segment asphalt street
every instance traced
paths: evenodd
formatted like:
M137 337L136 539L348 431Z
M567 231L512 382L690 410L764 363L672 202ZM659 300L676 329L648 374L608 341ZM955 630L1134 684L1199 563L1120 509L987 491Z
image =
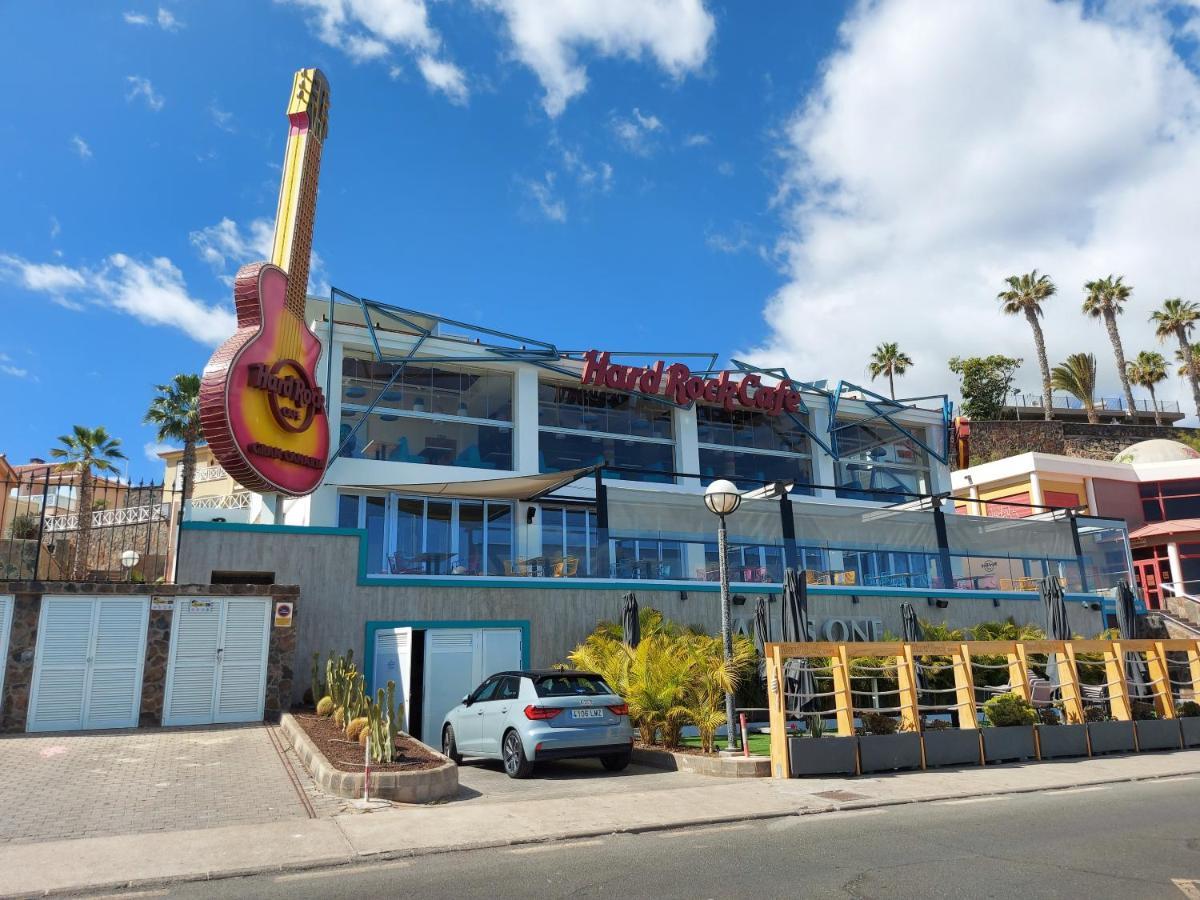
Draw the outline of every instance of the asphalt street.
M469 898L652 897L656 898L805 897L897 898L902 897L1051 897L1200 899L1200 776L1081 788L1042 793L939 802L697 828L375 862L346 868L183 884L113 896L192 898L286 898L294 900L407 896Z

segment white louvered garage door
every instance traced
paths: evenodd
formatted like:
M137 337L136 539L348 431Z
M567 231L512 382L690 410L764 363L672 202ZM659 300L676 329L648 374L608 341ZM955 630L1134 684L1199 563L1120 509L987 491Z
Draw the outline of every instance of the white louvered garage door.
M0 698L3 698L3 691L5 671L7 667L8 650L12 619L14 610L14 597L10 595L0 595Z
M40 731L135 727L138 723L149 606L148 599L120 597L86 598L45 596L42 601L27 730Z
M256 598L213 598L179 601L174 616L163 719L163 725L193 725L258 721L263 718L271 606L269 600Z

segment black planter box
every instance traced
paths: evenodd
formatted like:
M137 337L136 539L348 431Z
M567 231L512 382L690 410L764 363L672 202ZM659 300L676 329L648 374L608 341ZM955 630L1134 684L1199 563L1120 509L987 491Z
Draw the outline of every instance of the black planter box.
M1040 757L1042 760L1071 757L1088 757L1087 726L1082 724L1060 724L1058 725L1038 725Z
M1007 726L1005 727L985 727L980 729L983 741L985 760L989 762L1011 761L1035 758L1034 726Z
M941 730L924 732L923 737L926 768L959 765L981 765L981 755L979 730L954 728Z
M1138 720L1135 724L1138 740L1138 746L1140 751L1175 750L1181 749L1181 733L1179 721L1171 719Z
M1182 734L1185 747L1195 747L1200 746L1200 717L1183 717L1178 720Z
M841 774L850 775L857 775L857 749L858 737L832 737L808 738L790 737L789 742L789 756L790 772L792 777Z
M1103 722L1092 722L1087 725L1093 756L1107 753L1134 752L1135 746L1134 723L1127 721L1105 721Z
M862 735L858 738L862 772L880 772L904 769L921 769L921 750L920 735L913 732L888 735Z

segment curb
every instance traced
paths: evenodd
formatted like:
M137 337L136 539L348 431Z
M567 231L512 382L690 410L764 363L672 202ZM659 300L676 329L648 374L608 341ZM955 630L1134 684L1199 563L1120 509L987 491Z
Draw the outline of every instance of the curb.
M701 775L729 778L765 778L770 776L770 758L760 756L701 756L662 749L652 749L635 747L632 752L632 761L636 764L667 771L678 771Z
M370 776L370 793L372 797L410 804L425 804L454 797L458 792L458 768L456 764L436 751L429 751L445 761L438 768L408 772L372 772ZM358 799L364 795L364 775L335 769L290 713L284 713L279 726L291 743L297 755L315 781L325 792L346 799Z
M65 896L88 892L141 890L171 884L213 881L270 874L282 874L332 868L347 868L366 863L510 847L555 843L621 834L645 834L750 821L762 821L919 804L995 796L1032 794L1101 785L1149 782L1200 775L1200 768L1162 775L1100 778L1096 780L1080 780L1051 786L976 791L964 793L947 793L907 799L853 801L818 807L760 813L748 812L697 818L667 823L618 828L581 829L533 838L495 839L416 849L355 853L267 866L215 871L175 877L127 880L65 887L34 893L0 894L0 900L7 900L35 896Z

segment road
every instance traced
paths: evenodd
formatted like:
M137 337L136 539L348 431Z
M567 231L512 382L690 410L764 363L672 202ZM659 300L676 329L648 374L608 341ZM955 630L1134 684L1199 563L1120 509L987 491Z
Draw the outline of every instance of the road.
M116 896L190 898L286 898L290 900L385 897L466 898L652 897L656 898L815 897L886 898L985 897L1200 898L1200 776L1164 780L766 820L728 825L375 862L347 868L188 884Z

